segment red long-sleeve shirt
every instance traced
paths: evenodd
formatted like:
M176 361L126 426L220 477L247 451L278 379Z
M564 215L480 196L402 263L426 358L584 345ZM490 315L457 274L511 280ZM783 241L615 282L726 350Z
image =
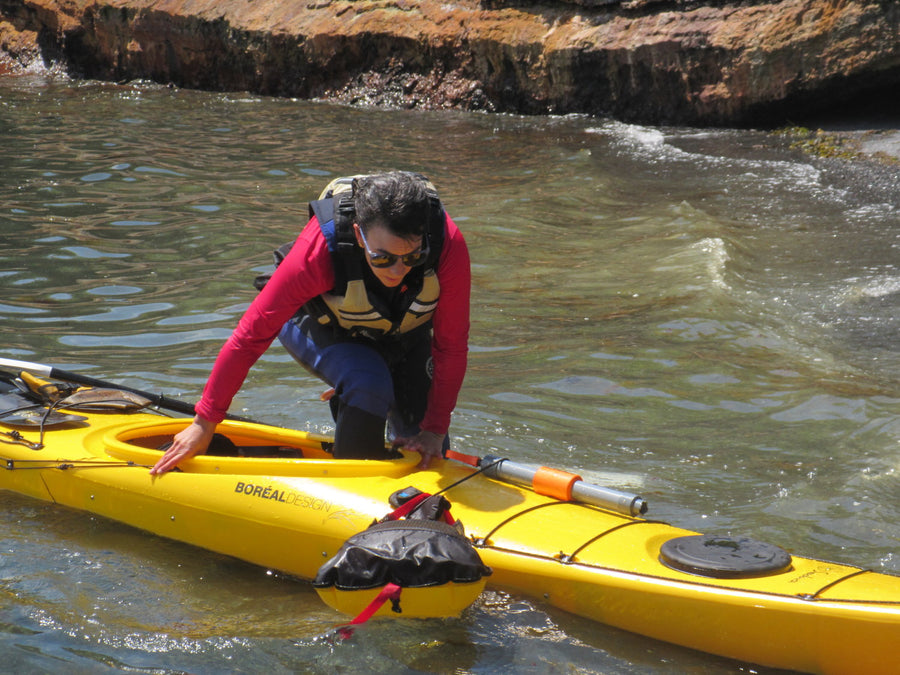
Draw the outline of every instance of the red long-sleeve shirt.
M233 398L243 383L250 368L277 336L282 327L306 302L332 289L335 277L332 258L317 220L314 216L300 234L291 250L245 313L219 353L196 410L200 417L216 423L224 419ZM432 351L434 370L425 416L420 425L422 429L441 435L446 434L464 377L467 363L471 277L469 255L463 236L453 221L446 216L444 241L436 272L440 287L440 297L433 319Z

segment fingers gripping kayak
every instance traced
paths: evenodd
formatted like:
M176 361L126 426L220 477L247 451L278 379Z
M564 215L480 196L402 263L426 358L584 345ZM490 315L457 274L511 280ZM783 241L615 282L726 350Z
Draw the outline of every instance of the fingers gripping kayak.
M180 462L206 452L215 431L216 424L196 416L191 424L174 436L172 444L166 449L162 457L150 471L151 475L159 475L174 469Z
M433 460L442 458L442 453L444 437L440 435L424 430L414 436L407 438L396 438L394 441L394 447L402 447L408 450L417 452L421 454L422 458L417 467L419 469L424 469L428 468Z

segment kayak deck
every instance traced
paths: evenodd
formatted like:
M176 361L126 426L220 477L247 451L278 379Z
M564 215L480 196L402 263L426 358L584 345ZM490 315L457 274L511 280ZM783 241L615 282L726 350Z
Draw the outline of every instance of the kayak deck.
M489 584L538 599L567 611L637 633L716 654L768 666L823 673L892 673L900 631L900 577L876 573L847 565L794 556L783 571L732 578L704 576L672 568L659 558L664 543L696 534L665 523L539 495L530 490L475 474L474 468L443 460L426 471L415 471L419 456L409 453L390 461L334 460L327 452L329 437L244 422L224 421L217 429L235 445L274 455L252 457L203 455L182 463L180 470L153 478L147 470L162 456L159 448L189 422L146 413L112 414L82 413L87 419L46 430L42 450L14 444L0 445L6 470L0 473L0 487L95 513L162 535L309 579L349 536L361 531L390 511L388 497L409 485L431 494L450 487L445 494L486 564L494 569ZM22 437L33 438L36 433L19 427Z

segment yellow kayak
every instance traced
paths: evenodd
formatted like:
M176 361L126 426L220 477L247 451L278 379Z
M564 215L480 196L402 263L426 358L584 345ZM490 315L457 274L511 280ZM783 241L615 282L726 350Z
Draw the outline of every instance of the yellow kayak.
M521 466L510 462L511 471L498 471L499 460L484 470L448 459L417 472L418 455L406 454L392 461L334 460L328 453L329 437L241 421L223 421L218 430L238 448L248 448L255 456L201 456L181 464L181 470L152 478L148 470L162 454L160 448L188 422L147 412L100 412L57 407L0 415L0 488L100 515L144 530L311 580L325 561L336 554L344 542L390 512L389 496L410 487L432 494L442 491L484 563L492 569L488 584L618 628L714 654L772 667L817 673L896 673L900 628L900 577L788 554L783 549L744 538L704 536L643 517L644 502L571 479L562 497L547 496L555 490L516 485ZM601 492L600 506L578 500L581 489Z

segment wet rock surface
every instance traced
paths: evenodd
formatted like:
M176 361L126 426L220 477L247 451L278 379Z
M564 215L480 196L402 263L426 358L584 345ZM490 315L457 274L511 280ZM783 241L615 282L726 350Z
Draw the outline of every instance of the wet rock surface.
M61 0L0 0L0 73L56 63L75 76L119 81L141 79L200 89L250 91L254 93L396 107L449 108L532 114L575 113L609 115L628 121L661 124L748 125L777 124L861 94L894 91L900 84L900 3L883 0L749 0L739 1L629 0L573 0L545 2L518 0L419 0Z

